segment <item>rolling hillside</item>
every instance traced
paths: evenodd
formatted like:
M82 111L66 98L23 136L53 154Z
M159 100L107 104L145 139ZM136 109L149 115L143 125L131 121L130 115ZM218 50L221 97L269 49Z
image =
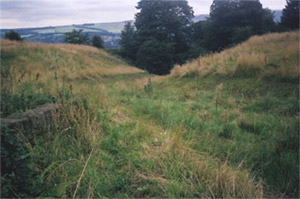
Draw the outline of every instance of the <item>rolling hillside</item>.
M207 19L209 16L209 14L203 14L201 15L196 15L193 19L194 22L203 21L207 20Z
M208 54L190 62L183 66L175 66L171 73L175 76L199 76L201 77L211 75L221 75L231 77L254 77L267 80L275 80L285 82L298 82L299 72L299 45L299 36L297 32L284 33L286 34L277 33L267 34L262 37L258 36L251 37L249 40L230 49L225 50L217 54Z
M137 73L142 71L134 67L129 66L124 62L102 50L97 49L93 47L81 45L52 44L48 44L25 42L18 42L6 40L1 40L1 65L2 63L1 71L6 78L1 79L2 87L6 89L11 86L17 86L16 84L21 81L26 84L32 82L38 74L39 77L36 83L41 82L48 82L54 78L50 74L56 72L61 77L62 76L67 80L77 80L99 78L103 75Z
M147 198L151 197L220 198L297 198L299 194L299 47L299 32L254 36L244 43L220 53L201 57L182 66L176 66L168 76L155 76L130 66L104 51L88 46L57 44L39 44L24 42L1 41L1 94L6 93L7 101L1 100L2 107L10 107L9 113L27 111L18 109L18 105L30 102L40 102L49 95L52 103L59 104L61 108L56 120L51 125L34 130L14 131L2 128L2 144L1 157L3 174L1 197L66 197L94 198L107 197L111 198L124 197Z
M27 28L15 29L25 40L34 42L51 43L63 43L64 34L73 30L74 29L78 30L83 28L83 32L88 34L91 38L94 35L99 35L103 38L105 47L120 47L118 42L120 38L120 34L126 22L123 22L101 23L94 23L73 25L59 26L53 26L37 28ZM1 38L3 38L6 32L10 31L10 29L1 29Z

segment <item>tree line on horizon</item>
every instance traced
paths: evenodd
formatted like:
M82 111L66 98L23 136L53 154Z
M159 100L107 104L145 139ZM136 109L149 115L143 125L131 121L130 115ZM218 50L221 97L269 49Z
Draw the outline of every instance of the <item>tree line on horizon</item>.
M87 33L83 34L83 29L78 30L74 29L72 31L68 32L66 32L64 38L64 42L72 44L89 45L91 45L98 48L104 48L104 42L101 36L99 35L95 35L91 38L89 37ZM13 40L18 41L23 41L23 39L18 32L17 32L13 30L10 31L5 33L5 39Z
M91 45L98 48L104 48L104 42L101 36L99 35L95 35L90 39L87 33L83 34L83 29L77 30L74 29L70 32L66 32L65 34L64 41L67 43L76 44L80 44Z
M217 52L229 47L236 45L246 40L253 35L260 35L270 32L280 32L299 29L299 1L288 0L281 19L281 23L275 23L273 14L271 10L263 8L259 0L248 1L238 0L225 0L227 1L214 0L210 8L210 14L207 20L193 23L192 19L194 15L193 9L188 4L186 0L169 1L167 0L140 0L136 8L140 11L135 16L135 21L133 25L129 21L125 26L121 34L120 47L120 55L131 63L154 74L163 75L168 74L175 64L183 64L188 60L195 58L202 54Z

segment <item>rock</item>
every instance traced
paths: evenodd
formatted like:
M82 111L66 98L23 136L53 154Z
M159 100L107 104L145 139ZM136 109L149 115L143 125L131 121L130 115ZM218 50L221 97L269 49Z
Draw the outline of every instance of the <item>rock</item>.
M1 118L1 127L6 127L12 129L28 129L37 128L43 126L44 126L49 123L53 120L54 116L58 111L59 107L58 105L50 104L46 105L43 105L36 108L28 111L23 114L13 114L5 118Z

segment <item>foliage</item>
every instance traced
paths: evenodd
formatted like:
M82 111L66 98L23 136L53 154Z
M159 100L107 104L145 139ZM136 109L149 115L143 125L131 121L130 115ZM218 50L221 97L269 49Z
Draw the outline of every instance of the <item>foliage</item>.
M34 166L34 162L31 156L33 155L27 146L29 139L31 142L32 138L31 132L23 132L23 135L18 134L17 131L1 127L1 191L1 198L16 198L14 197L27 198L36 197L41 194L42 189L40 191L41 184L33 180L24 180L27 179L34 179L36 175L33 170ZM23 139L23 136L26 136L26 140Z
M74 29L74 25L67 25L65 26L53 26L33 28L22 28L14 29L22 36L20 37L26 38L26 41L36 42L43 43L64 43L65 32L70 32ZM104 40L104 46L110 48L119 48L119 36L121 31L125 24L125 22L115 22L111 23L106 23L84 24L76 24L76 30L77 28L83 29L83 32L88 34L91 38L94 35L100 35ZM6 32L9 32L9 30L3 29L0 31L1 38L4 38Z
M146 67L151 72L158 74L167 74L172 67L174 63L183 64L188 56L188 26L192 23L193 11L186 0L174 1L159 0L155 1L151 1L141 0L138 4L137 9L141 10L136 15L136 20L135 22L137 42L138 48L137 65L141 67ZM155 55L147 57L140 57L143 56L147 56L155 49L145 52L151 45L159 49L159 52L164 49L168 50L159 56ZM149 44L150 40L155 44ZM151 67L152 62L157 62L152 66ZM141 62L142 59L146 59L145 60Z
M281 25L290 29L299 29L299 6L300 2L296 0L287 0L286 2L287 4L283 10L281 18Z
M75 44L89 44L89 38L87 32L86 34L82 34L83 30L83 29L78 30L78 31L74 29L70 32L66 32L65 34L64 41L68 43Z
M275 24L273 20L273 15L270 10L262 8L262 4L258 0L252 1L239 1L231 0L223 1L215 0L211 6L210 16L204 27L202 29L202 33L198 39L202 39L204 45L206 49L214 51L219 51L225 48L230 46L241 42L247 39L253 35L262 34L270 31L274 29Z
M10 31L5 33L5 39L14 40L18 41L22 41L23 40L18 32L17 32L13 30Z
M49 103L52 103L54 99L55 98L48 94L38 93L34 93L31 89L27 88L16 94L13 94L9 92L2 90L1 93L1 116L2 118L7 116L13 113L21 113L33 108L36 108L37 106Z
M214 51L220 51L224 49L238 44L248 39L254 35L259 35L273 31L280 31L279 26L275 24L271 10L262 8L262 4L257 0L252 1L232 0L221 1L217 0L212 2L210 16L207 21L200 21L196 23L192 23L193 11L188 5L185 0L177 1L158 0L154 1L141 0L138 4L137 9L141 10L136 15L135 27L127 23L121 35L121 47L120 51L122 56L141 68L147 69L149 72L157 74L167 74L174 64L184 64L187 60L196 58L201 55ZM157 52L155 52L155 48L160 49L166 49L165 53L161 55ZM153 44L149 43L152 40Z
M234 29L232 33L232 35L230 39L231 39L231 42L234 46L234 44L238 44L250 38L252 34L252 27L250 26L246 26L244 27L239 27Z
M151 73L162 75L169 73L169 72L173 66L174 55L174 51L175 51L174 47L175 46L170 43L165 42L157 40L153 38L145 42L140 46L139 51L137 55L137 65L142 68L145 69Z
M273 20L273 13L268 9L263 9L259 0L250 1L234 0L219 1L217 0L212 2L210 16L207 21L200 21L196 23L192 23L193 11L188 5L185 0L177 1L171 1L163 0L151 1L141 0L138 4L137 9L141 10L136 15L135 27L128 23L121 34L121 55L141 68L147 69L149 72L157 74L167 74L174 64L184 64L188 59L192 59L212 51L220 51L225 48L239 44L254 35L258 35L272 31L278 31L279 29ZM166 49L165 53L161 55L157 52L155 52L155 48L160 49ZM150 40L155 44L149 44Z
M104 42L102 38L100 38L102 37L98 35L94 35L92 38L92 46L99 48L103 48L104 47L103 44Z
M124 28L121 33L121 38L119 42L120 46L120 55L125 58L133 62L137 59L137 55L138 47L136 39L136 32L134 26L135 25L131 25L131 22L127 22L124 27Z

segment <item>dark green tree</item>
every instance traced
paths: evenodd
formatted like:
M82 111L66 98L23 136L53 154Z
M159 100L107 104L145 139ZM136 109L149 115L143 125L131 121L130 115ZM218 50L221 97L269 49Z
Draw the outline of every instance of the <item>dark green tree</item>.
M275 11L273 11L267 8L264 9L264 14L262 20L263 27L262 32L262 33L273 32L278 32L278 26L279 26L277 22L275 22Z
M193 23L191 27L191 39L192 41L190 45L190 49L189 53L190 57L188 58L193 59L199 57L199 56L207 53L207 50L205 49L204 40L204 34L206 30L206 27L208 23L207 21L198 21L200 22Z
M121 33L121 38L119 42L120 46L120 55L133 63L136 61L137 54L138 50L138 46L136 40L137 40L136 33L134 25L131 24L131 22L127 22L124 27L124 28Z
M94 35L92 38L92 46L99 48L104 48L103 42L104 44L104 42L101 36L97 35Z
M275 25L272 12L270 10L262 8L262 4L257 0L248 1L238 0L214 0L211 6L210 11L210 15L206 29L204 38L206 47L210 50L214 51L221 50L226 47L234 45L247 39L252 35L261 34L271 31Z
M281 18L281 25L289 29L299 29L299 4L300 4L299 0L286 0L287 4L283 10Z
M137 8L140 12L136 14L136 19L135 23L136 31L136 43L139 48L137 56L137 65L140 67L146 67L146 69L154 73L161 74L167 74L174 64L183 64L188 57L190 36L189 31L189 27L192 23L193 11L186 0L179 0L175 1L165 0L155 0L151 1L147 0L141 0L138 4ZM167 50L159 56L149 56L154 51L150 50L154 47L161 50L164 49ZM148 42L155 42L152 45ZM148 56L150 57L138 57L140 56ZM155 67L154 69L150 69L150 67ZM153 60L155 59L161 59L159 60ZM155 62L157 64L151 64ZM167 53L172 53L171 55Z
M15 30L10 30L10 31L5 33L5 39L14 40L18 41L22 41L23 40L18 32L14 31Z
M160 41L154 38L151 38L140 46L137 56L137 62L136 60L137 65L141 67L143 69L145 69L151 73L162 75L168 74L171 69L172 69L174 62L175 48L173 47L175 46L170 43L162 41Z
M233 45L244 41L248 39L253 33L253 30L251 26L246 26L244 27L238 27L234 28L230 38L230 41Z
M83 34L83 29L78 30L78 31L74 29L70 32L66 32L65 34L64 41L68 43L75 44L89 44L90 41L87 33Z

